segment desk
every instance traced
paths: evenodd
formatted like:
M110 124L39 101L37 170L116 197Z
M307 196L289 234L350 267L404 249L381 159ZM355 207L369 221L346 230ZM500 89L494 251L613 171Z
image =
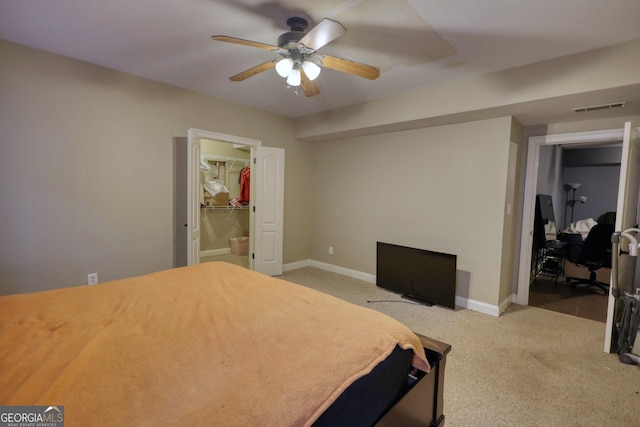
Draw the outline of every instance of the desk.
M540 275L549 275L554 277L556 284L559 277L564 274L565 251L564 247L568 242L557 240L546 241L545 246L538 250L535 275L536 278Z

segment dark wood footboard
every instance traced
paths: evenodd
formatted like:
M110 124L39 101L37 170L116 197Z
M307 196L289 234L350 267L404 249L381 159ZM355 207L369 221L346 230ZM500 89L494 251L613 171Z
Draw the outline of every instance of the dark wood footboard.
M440 427L444 425L443 404L443 390L446 361L446 357L452 346L434 339L417 334L421 340L431 367L430 374L419 373L419 378L387 413L376 423L376 427L388 427L401 426L405 427L418 426L427 426Z

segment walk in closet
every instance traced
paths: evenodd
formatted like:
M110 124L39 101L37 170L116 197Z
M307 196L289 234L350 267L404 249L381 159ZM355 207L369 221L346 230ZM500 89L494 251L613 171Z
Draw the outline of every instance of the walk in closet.
M200 255L202 262L217 260L222 260L248 266L248 244L250 216L249 211L250 179L250 148L226 142L202 139L201 144L200 175L201 236Z

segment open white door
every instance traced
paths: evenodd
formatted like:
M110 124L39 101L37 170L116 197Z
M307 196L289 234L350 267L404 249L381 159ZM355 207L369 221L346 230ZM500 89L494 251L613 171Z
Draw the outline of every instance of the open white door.
M252 197L254 205L254 235L252 253L254 270L272 276L282 275L283 249L284 171L284 149L260 146L255 149L254 167L252 173L252 189L256 189Z
M200 260L200 201L199 197L200 185L200 152L201 148L200 137L194 130L188 129L188 136L187 187L187 265L199 264Z
M626 122L624 127L623 142L620 173L615 230L620 231L636 226L638 219L638 206L640 186L640 151L638 146L640 142L638 128L630 122ZM615 299L610 292L609 296L606 329L604 351L610 353L612 349L612 342L614 326ZM624 280L629 280L635 276L634 272L637 259L633 257L623 256L619 260L621 287L625 287Z

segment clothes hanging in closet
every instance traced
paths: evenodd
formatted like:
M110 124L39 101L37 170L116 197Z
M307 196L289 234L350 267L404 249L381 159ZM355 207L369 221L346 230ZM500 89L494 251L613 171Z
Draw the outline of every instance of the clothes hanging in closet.
M239 180L240 178L240 192L239 199L243 202L249 203L250 197L250 169L247 165L241 170Z

